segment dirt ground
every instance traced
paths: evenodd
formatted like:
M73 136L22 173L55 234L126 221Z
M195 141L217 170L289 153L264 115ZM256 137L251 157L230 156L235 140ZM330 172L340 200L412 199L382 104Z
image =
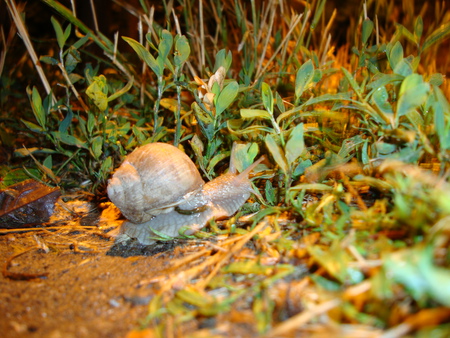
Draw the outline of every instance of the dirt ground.
M60 225L60 228L50 227L43 231L11 232L2 232L0 239L0 260L2 267L0 278L0 337L123 337L133 329L137 329L148 312L148 305L155 291L150 279L164 273L168 262L175 257L179 257L191 249L173 244L161 244L151 247L134 247L133 251L114 244L114 239L104 236L105 230L90 226L84 226L78 221ZM90 223L99 223L98 220Z

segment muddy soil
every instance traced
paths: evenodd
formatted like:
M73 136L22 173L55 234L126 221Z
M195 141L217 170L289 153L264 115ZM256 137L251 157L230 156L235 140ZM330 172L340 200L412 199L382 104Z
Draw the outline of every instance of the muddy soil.
M154 285L150 282L153 277L164 274L170 260L188 253L189 247L175 243L144 247L134 246L133 250L120 246L114 245L114 239L104 235L105 232L95 227L84 227L77 222L45 230L22 232L3 232L0 238L0 263L2 267L0 278L0 337L124 337L133 329L139 328L148 313L148 304L155 293Z

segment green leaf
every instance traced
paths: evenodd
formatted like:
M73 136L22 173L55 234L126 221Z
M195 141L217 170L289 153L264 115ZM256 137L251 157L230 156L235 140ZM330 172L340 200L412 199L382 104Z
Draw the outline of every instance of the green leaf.
M394 69L393 68L394 73L401 75L405 77L412 74L413 72L413 67L411 63L405 58L403 59L401 59L396 65Z
M230 106L236 97L239 89L239 85L236 81L232 81L225 87L223 89L220 93L217 98L216 105L216 116L218 116L229 106Z
M335 111L342 109L352 109L359 113L365 112L364 113L369 115L375 122L380 124L383 125L389 122L390 121L385 121L379 113L374 110L371 106L354 100L350 100L351 103L346 104L341 101L336 101L334 105L332 110Z
M134 78L132 78L123 88L117 91L113 94L107 98L107 100L108 102L113 100L119 97L128 92L131 88L133 84L134 80Z
M84 79L81 75L74 73L72 73L68 75L70 83L74 84L78 82L79 81L84 80Z
M440 73L435 73L430 76L428 80L430 84L430 85L439 87L440 86L443 84L444 80L444 76Z
M77 65L77 64L81 62L81 58L80 54L78 50L72 47L70 47L65 59L65 63L64 65L68 74L72 73L72 72L75 68Z
M238 135L252 134L254 133L258 134L265 133L272 133L273 129L269 127L261 125L253 125L246 128L242 128L243 123L242 119L230 119L226 121L228 130L233 134Z
M314 191L329 191L333 190L333 187L330 186L325 184L319 183L303 183L292 187L288 190L293 191L303 190Z
M372 33L373 31L374 26L373 22L369 19L368 18L364 20L362 26L362 42L364 46L366 44L368 39Z
M273 115L273 103L274 105L273 98L273 94L270 87L267 83L263 82L261 86L261 91L263 104L266 109L270 114L271 115Z
M181 67L183 63L187 60L190 54L190 46L188 41L186 37L184 36L177 36L176 39L175 45L175 49L174 62L176 67Z
M216 55L214 68L214 72L216 72L222 65L225 69L225 73L228 71L231 65L232 61L232 55L231 51L228 51L228 54L225 49L221 49Z
M284 105L283 100L278 92L276 92L276 104L280 112L283 113L287 110L286 109Z
M268 204L271 205L275 205L276 199L276 192L270 180L266 180L265 189L265 196Z
M429 48L433 45L440 42L447 37L450 33L450 22L448 22L438 27L432 34L427 37L424 43L421 48L421 51L424 51Z
M314 75L314 66L311 59L308 60L308 61L303 64L297 72L296 76L295 87L295 96L297 102L309 84L313 79Z
M422 76L417 74L411 74L410 76L406 77L402 84L400 88L398 105L396 115L396 123L398 123L398 119L402 116L407 114L421 105L425 102L430 91L430 84L423 82Z
M203 110L197 103L198 102L192 102L194 103L190 106L193 108L197 120L200 120L201 123L207 124L211 124L213 121L213 120L212 116Z
M393 189L392 185L381 179L379 179L369 176L359 175L357 175L352 179L358 182L362 182L364 184L374 187L380 191L387 193ZM364 144L367 145L367 142Z
M163 68L161 68L158 64L156 60L144 46L135 40L131 38L127 37L122 37L135 51L142 60L146 62L148 66L152 69L155 74L159 77L163 75Z
M387 155L393 153L397 148L398 147L394 144L384 142L380 141L378 141L375 143L375 147L380 155Z
M97 136L92 139L92 143L91 148L95 159L98 160L102 154L103 140L101 136Z
M413 43L417 43L417 41L413 33L410 32L407 28L402 25L397 23L396 25L397 29L397 30L401 36L405 37L410 41Z
M300 162L295 168L293 174L293 176L297 176L297 177L304 174L306 169L307 168L311 166L312 166L312 161L309 159L305 160Z
M86 90L86 93L89 97L99 109L99 110L103 112L108 108L107 87L106 78L102 75L93 77L93 81Z
M289 166L292 166L299 156L303 153L305 149L304 136L304 128L303 123L299 123L295 128L293 128L290 134L289 139L286 144L285 153L286 151L286 158Z
M341 69L343 72L346 78L349 82L351 86L355 92L359 96L361 96L361 89L360 87L354 78L350 73L348 70L343 67L341 67Z
M390 83L399 82L403 80L404 78L403 76L396 74L381 74L378 76L373 78L375 79L367 85L368 90L369 89L373 89L371 93L376 90L382 86L384 86Z
M418 43L419 42L423 32L423 21L421 16L418 16L415 21L414 28L414 35L416 39L416 43Z
M53 149L37 147L32 147L34 148L21 148L17 149L14 151L15 155L19 156L20 157L25 157L30 155L31 154L59 154L59 152L58 152Z
M157 59L156 57L156 62L158 65L158 69L162 70L161 71L161 75L162 74L165 68L165 64L167 59L165 59L160 55L158 55Z
M84 45L88 40L89 42L90 34L86 34L86 35L77 41L72 45L73 48L78 49Z
M255 298L253 302L252 309L254 317L257 323L257 329L260 334L267 332L272 322L272 319L275 302L268 297L267 292L260 295L260 296Z
M428 292L433 299L438 302L450 308L450 271L446 268L439 267L433 264L433 251L431 247L427 247L424 251L420 256L418 267L428 284Z
M440 146L442 150L446 150L450 148L450 134L449 132L450 126L448 122L446 124L445 115L450 113L450 109L449 104L445 97L438 87L434 87L434 96L435 100L432 105L433 113L434 111L434 124L436 132L439 138Z
M341 290L341 286L338 282L332 281L326 278L316 274L311 274L311 278L314 283L319 286L325 290L330 291L337 291Z
M150 47L150 49L152 49L156 51L158 51L158 49L154 44L152 40L152 35L149 31L145 36L148 43Z
M193 288L185 288L180 290L176 293L176 297L177 297L190 304L199 307L207 306L212 300L212 298L207 294L205 294L201 293Z
M132 129L133 133L136 137L139 143L143 143L145 142L147 138L141 130L135 125L133 125Z
M361 135L355 135L355 136L345 139L342 143L341 149L340 150L338 154L339 157L345 158L350 155L350 153L356 149L359 146L365 142Z
M113 157L109 156L102 162L100 169L100 173L104 176L102 177L107 177L112 170L113 168L113 163L112 158Z
M64 39L66 42L69 37L71 32L71 24L69 24L66 28L64 32Z
M68 128L72 122L73 117L73 113L71 109L69 109L65 117L61 123L60 124L59 128L59 132L63 133L67 132Z
M75 146L79 148L89 149L86 143L72 135L66 133L62 133L54 131L53 133L52 131L52 135L61 142L68 145Z
M441 106L443 110L444 114L449 115L450 113L450 104L448 100L441 89L438 87L434 86L433 89L434 96L437 104Z
M325 249L318 245L308 246L307 249L313 259L320 265L327 270L328 273L342 283L348 281L355 283L362 282L363 276L359 271L349 267L349 263L350 259L348 253L344 250L342 250L339 242L335 240L329 248Z
M28 87L27 89L29 97L31 93L31 104L33 113L37 121L44 131L45 129L46 131L46 114L43 107L41 97L35 86L32 90L30 94L30 91Z
M212 84L211 91L214 95L214 102L215 104L217 100L221 90L221 85L216 81Z
M361 162L365 165L369 164L370 159L368 153L368 141L366 140L363 145L362 149L361 150Z
M51 22L55 31L59 48L62 49L64 47L66 39L65 34L64 34L61 26L57 20L52 16L51 18Z
M420 128L422 130L423 130L424 124L424 120L420 113L415 110L410 110L406 115L409 120L416 130Z
M271 120L272 116L271 115L268 111L259 109L241 109L240 112L242 118L247 119L251 119L258 118Z
M340 93L336 94L325 94L317 97L313 97L303 104L301 105L303 106L307 106L311 105L328 101L336 101L340 102L350 100L351 98L350 94L346 93Z
M389 60L391 67L391 68L393 71L403 58L403 48L400 42L398 41L397 41L390 51L389 55Z
M327 151L324 158L305 169L305 178L307 182L320 182L324 180L329 173L339 166L348 162L351 157L343 158L330 151Z
M322 78L323 74L321 69L316 69L315 68L314 73L312 81L314 83L318 83Z
M214 168L217 164L228 156L226 153L219 153L217 154L211 158L208 164L207 169L208 174L210 175L214 172Z
M311 24L311 28L309 29L313 30L315 29L318 23L318 22L322 17L322 13L324 10L326 2L326 0L319 0L314 11L314 17Z
M414 299L418 301L423 301L426 296L430 297L437 302L446 306L450 306L450 272L433 264L433 249L429 247L425 249L410 249L399 251L388 256L384 261L384 267L387 275L395 281L405 286Z
M372 100L375 104L378 109L379 109L380 113L384 115L383 119L387 122L388 121L390 121L391 125L394 121L393 118L393 111L391 106L389 102L389 95L387 91L385 86L382 86L375 90L372 96Z
M233 153L231 154L232 158L231 160L235 168L239 172L241 172L251 165L254 161L258 153L259 148L257 143L235 143L233 146Z
M167 30L163 29L161 32L160 41L158 47L159 55L163 60L165 62L173 44L173 37L171 33Z
M41 56L39 59L41 62L52 65L57 65L59 61L54 58L49 56Z
M47 168L51 170L53 166L52 156L50 155L49 155L44 159L43 164L46 168Z
M95 125L96 121L95 115L91 112L89 112L88 114L87 129L88 132L90 136L91 135Z
M2 174L2 179L0 182L0 189L3 189L9 186L26 180L30 178L30 174L35 177L40 177L42 176L38 169L26 168L20 168L18 169L7 170L4 176ZM21 149L16 149L15 154L21 152L19 155L22 156L29 156L30 153L23 148ZM24 155L22 152L26 152Z
M278 165L285 175L289 173L289 167L283 151L279 145L276 142L272 135L268 134L265 138L265 143L270 153L275 160Z
M27 128L34 132L39 133L43 133L45 130L41 127L36 124L33 123L22 119L20 120L25 124Z

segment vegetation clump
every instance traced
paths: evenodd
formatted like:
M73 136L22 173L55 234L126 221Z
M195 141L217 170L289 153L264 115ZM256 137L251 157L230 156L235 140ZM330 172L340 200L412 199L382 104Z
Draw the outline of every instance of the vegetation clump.
M52 40L36 52L37 44L29 35L26 23L30 13L10 0L4 0L12 22L0 61L2 78L0 134L4 163L0 168L3 186L31 177L69 191L77 190L103 197L107 180L129 151L150 142L167 142L179 147L191 157L207 180L220 175L235 143L234 160L239 171L264 154L267 158L252 182L260 193L234 217L224 222L215 223L184 240L201 246L198 252L170 263L174 273L149 280L158 286L141 329L163 336L197 324L198 334L213 336L232 332L231 326L245 322L247 332L272 336L311 334L343 336L408 335L443 337L450 331L450 258L448 247L450 240L450 189L449 185L450 149L449 59L443 56L449 47L450 13L443 2L423 2L422 8L415 8L412 2L376 1L361 2L337 41L341 9L330 11L326 0L308 1L293 9L288 1L208 1L164 1L161 8L150 7L147 1L140 1L140 8L116 0L114 5L130 12L138 22L135 37L115 35L113 40L87 25L58 1L42 0L51 14ZM17 30L26 47L23 63L8 69L13 37ZM16 90L25 80L25 71L37 75L26 89ZM12 108L11 96L22 111Z

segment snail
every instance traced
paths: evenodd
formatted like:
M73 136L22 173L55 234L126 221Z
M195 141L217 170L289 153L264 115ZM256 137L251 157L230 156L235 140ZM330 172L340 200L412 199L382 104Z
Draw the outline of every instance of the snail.
M122 224L117 241L133 238L143 245L153 244L156 233L171 237L179 236L179 229L186 227L185 235L190 235L202 228L213 218L222 218L231 216L242 206L252 193L259 194L252 189L249 173L263 160L263 156L238 175L231 159L229 171L205 184L195 165L187 155L176 147L166 143L150 143L134 150L124 161L108 182L107 192L110 199L128 220Z

